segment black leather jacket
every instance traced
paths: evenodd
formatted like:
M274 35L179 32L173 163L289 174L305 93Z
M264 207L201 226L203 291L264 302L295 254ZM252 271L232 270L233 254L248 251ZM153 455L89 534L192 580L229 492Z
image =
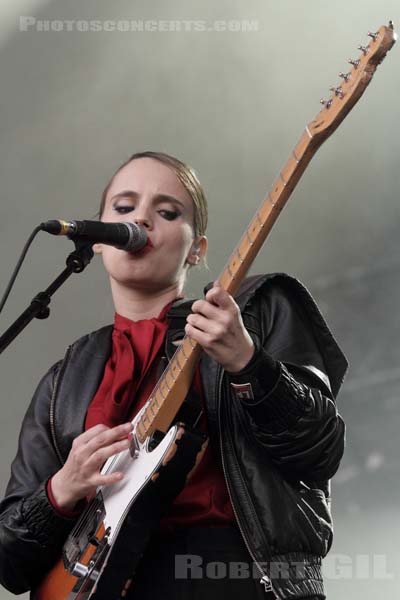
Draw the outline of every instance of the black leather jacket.
M289 599L323 593L321 559L329 550L332 540L332 524L330 512L329 480L338 468L344 445L344 426L333 402L343 379L347 364L311 297L299 282L283 274L249 277L237 296L246 327L255 341L257 351L249 366L236 376L229 378L218 365L204 354L201 365L211 442L220 450L225 478L241 532L266 586L279 598ZM83 431L86 410L102 379L104 366L110 354L112 326L108 326L81 338L69 347L64 359L51 368L40 383L23 422L17 455L12 465L12 475L0 508L0 582L15 594L34 588L60 553L60 549L75 521L57 515L46 496L46 482L65 462L74 438ZM232 383L250 382L254 398L241 399L233 392ZM167 353L171 354L175 348L170 342L180 334L176 331L168 331ZM174 318L182 317L182 327L187 313L187 306L177 305Z

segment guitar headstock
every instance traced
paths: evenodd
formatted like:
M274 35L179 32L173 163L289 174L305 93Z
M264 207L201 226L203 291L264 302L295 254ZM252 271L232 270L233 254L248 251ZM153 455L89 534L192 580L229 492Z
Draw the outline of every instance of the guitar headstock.
M395 42L397 37L391 20L388 26L383 26L375 33L368 33L370 40L367 45L357 47L362 52L358 59L348 61L353 66L349 72L339 74L343 81L337 86L331 88L332 96L327 100L320 100L324 107L313 121L309 123L307 129L313 138L326 138L337 127L361 96L370 82L375 71Z

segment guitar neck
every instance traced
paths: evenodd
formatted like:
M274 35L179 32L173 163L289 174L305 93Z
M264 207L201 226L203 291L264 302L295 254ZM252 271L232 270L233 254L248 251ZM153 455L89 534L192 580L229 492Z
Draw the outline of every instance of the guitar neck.
M308 127L307 127L284 167L275 181L271 190L250 223L228 261L219 278L222 287L231 294L235 294L267 236L316 150L322 142L314 139ZM201 349L198 343L185 335L179 348L175 353L153 392L136 427L136 434L142 443L154 430L167 431L189 390L193 376L199 360Z
M375 71L395 42L397 37L391 21L388 26L383 26L375 33L368 34L371 39L368 45L358 47L363 52L357 60L349 61L353 68L347 74L341 73L342 84L331 89L333 93L331 99L323 101L324 106L313 121L308 124L301 137L275 181L269 193L254 216L228 261L219 278L220 285L232 295L236 293L251 265L308 164L321 144L334 132L361 96L370 82ZM185 398L189 390L195 369L200 358L201 348L194 340L185 336L149 399L136 426L136 435L142 443L154 430L167 431Z
M308 164L323 140L319 138L315 138L307 126L299 141L291 153L286 163L275 180L270 191L255 214L225 266L219 278L222 287L232 295L236 293L248 271L295 187Z

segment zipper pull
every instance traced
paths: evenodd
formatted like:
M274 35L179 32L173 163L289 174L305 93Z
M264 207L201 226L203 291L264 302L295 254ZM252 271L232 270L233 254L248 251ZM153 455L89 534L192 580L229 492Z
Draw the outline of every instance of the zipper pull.
M271 594L271 598L277 598L273 589L271 581L265 574L260 580L260 584L264 585L264 590L266 594Z

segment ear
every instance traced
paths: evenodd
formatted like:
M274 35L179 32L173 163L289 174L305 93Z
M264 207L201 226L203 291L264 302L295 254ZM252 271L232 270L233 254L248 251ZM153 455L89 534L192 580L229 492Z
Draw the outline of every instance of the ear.
M92 248L94 253L97 254L101 254L102 252L103 245L99 243L95 243L97 244L93 244Z
M193 266L198 264L203 257L205 256L207 249L208 242L206 236L197 236L193 242L187 257L186 261L189 265Z

